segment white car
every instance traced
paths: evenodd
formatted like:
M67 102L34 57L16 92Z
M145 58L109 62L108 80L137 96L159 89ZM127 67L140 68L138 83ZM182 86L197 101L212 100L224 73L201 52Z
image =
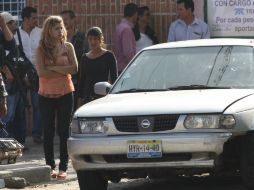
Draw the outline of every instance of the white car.
M208 39L176 42L161 44L144 49L136 55L112 87L108 82L100 82L95 85L95 93L106 96L82 106L74 115L71 130L71 136L68 141L68 149L74 168L77 172L79 183L81 190L107 190L108 179L117 183L121 178L156 177L163 177L173 175L192 175L207 172L213 173L225 171L240 172L246 187L250 190L254 189L254 41L249 39Z

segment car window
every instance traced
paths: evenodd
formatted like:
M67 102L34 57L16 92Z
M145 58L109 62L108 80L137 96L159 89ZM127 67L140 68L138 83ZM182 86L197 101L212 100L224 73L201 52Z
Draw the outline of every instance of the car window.
M142 52L129 66L113 88L112 93L114 93L130 89L156 89L160 90L164 89L168 89L175 86L202 85L236 87L243 88L254 87L253 54L253 48L246 46L211 46L209 47L199 47L177 48L165 49L147 50Z

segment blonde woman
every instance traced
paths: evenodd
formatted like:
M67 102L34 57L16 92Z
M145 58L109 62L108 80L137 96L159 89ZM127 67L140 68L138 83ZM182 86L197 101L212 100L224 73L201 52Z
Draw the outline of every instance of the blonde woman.
M57 16L50 16L44 22L40 41L38 49L37 48L36 62L39 78L39 105L41 116L41 120L44 131L44 149L46 164L51 167L51 177L56 178L65 179L67 175L66 171L68 163L67 142L73 107L73 95L74 87L71 79L71 75L77 73L77 61L73 47L70 42L66 42L67 34L61 17ZM55 119L56 121L58 134L60 139L60 162L58 175L55 170L56 166L54 156L53 142L55 130Z

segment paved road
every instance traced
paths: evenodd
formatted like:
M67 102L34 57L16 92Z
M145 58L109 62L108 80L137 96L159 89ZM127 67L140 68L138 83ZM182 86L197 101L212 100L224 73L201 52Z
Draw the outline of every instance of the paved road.
M158 180L154 181L144 180L138 180L126 183L124 183L120 185L113 185L108 189L111 190L163 190L244 190L244 188L241 183L242 182L238 179L232 179L225 181L226 180L222 181L223 180L204 178L206 179L189 179L167 180Z
M119 184L109 184L108 190L165 190L220 190L245 190L241 183L240 179L236 178L229 179L225 180L221 180L208 178L200 179L194 178L196 179L189 179L167 180L158 180L150 181L147 179L141 179L128 181L124 180ZM67 181L63 182L59 181L53 181L49 184L38 185L36 186L31 186L25 190L60 190L58 189L65 190L79 190L77 181L74 179Z

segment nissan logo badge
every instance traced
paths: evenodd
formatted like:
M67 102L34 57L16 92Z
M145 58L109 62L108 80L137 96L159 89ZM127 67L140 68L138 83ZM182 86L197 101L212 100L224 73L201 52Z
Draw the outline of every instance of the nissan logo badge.
M146 129L150 127L151 125L150 121L148 119L144 119L143 121L142 119L141 126L142 128Z

